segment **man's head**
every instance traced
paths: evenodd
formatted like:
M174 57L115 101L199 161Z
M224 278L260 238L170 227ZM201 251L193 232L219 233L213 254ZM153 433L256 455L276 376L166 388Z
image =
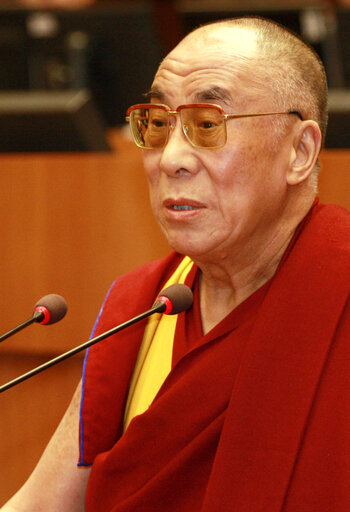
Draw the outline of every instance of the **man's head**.
M313 119L319 124L324 141L328 117L327 103L328 97L327 80L323 64L313 49L306 44L298 37L283 27L269 20L252 17L246 17L220 21L206 25L197 29L186 37L183 42L197 40L199 45L205 45L208 38L229 39L230 30L242 34L242 47L245 41L255 49L255 56L251 56L251 63L255 68L257 81L266 86L268 91L273 94L275 109L288 109L291 105L302 114L304 119Z
M252 239L252 235L264 237L268 231L277 230L283 216L294 217L290 210L296 190L306 190L309 206L315 193L311 176L315 168L321 144L320 127L326 125L326 84L322 67L314 54L303 43L283 29L267 21L253 18L242 18L207 25L191 33L166 57L160 66L149 94L150 102L166 104L172 111L185 104L211 103L219 105L227 114L259 114L273 112L286 112L286 114L226 120L227 142L223 147L212 149L193 147L185 137L179 119L172 118L168 142L165 147L144 151L144 162L150 186L151 200L155 214L171 245L180 251L191 255L208 252L217 247L229 247ZM200 129L212 129L212 123L206 122ZM288 111L300 111L304 120L293 114Z

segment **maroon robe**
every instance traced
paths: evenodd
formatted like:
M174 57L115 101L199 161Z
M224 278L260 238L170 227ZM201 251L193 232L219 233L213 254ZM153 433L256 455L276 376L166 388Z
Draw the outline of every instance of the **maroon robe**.
M86 512L169 511L309 512L343 512L350 510L350 306L348 302L350 278L350 215L338 207L317 205L303 222L287 251L273 279L240 306L204 337L198 330L198 312L191 312L179 322L175 338L173 368L149 409L132 421L126 433L122 435L124 409L130 381L145 323L134 326L91 348L85 364L81 430L81 464L93 464L86 500ZM178 263L180 257L174 254L163 260L154 262L119 279L110 291L100 316L95 334L102 332L148 308ZM142 294L136 294L132 305L129 300L136 290L142 290ZM185 327L190 319L194 324L186 327L190 334L186 338ZM194 271L189 274L189 280L194 279Z

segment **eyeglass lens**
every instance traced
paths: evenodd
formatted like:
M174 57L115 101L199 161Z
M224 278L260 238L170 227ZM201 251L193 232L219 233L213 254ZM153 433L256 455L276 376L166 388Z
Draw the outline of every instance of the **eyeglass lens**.
M185 107L180 110L180 114L183 130L187 138L194 146L202 148L208 148L219 147L225 144L226 140L226 136L225 123L222 114L216 108L208 107ZM170 123L167 111L158 107L149 107L132 110L130 119L133 133L137 143L142 147L155 149L164 147L168 137Z

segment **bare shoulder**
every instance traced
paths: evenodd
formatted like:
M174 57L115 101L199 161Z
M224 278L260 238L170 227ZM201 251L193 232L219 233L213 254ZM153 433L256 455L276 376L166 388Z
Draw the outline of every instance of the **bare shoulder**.
M79 414L81 394L81 383L79 383L71 402L63 418L43 454L38 464L24 486L2 507L1 512L42 512L50 510L57 512L84 512L84 500L87 483L91 469L84 467L77 467L79 444Z

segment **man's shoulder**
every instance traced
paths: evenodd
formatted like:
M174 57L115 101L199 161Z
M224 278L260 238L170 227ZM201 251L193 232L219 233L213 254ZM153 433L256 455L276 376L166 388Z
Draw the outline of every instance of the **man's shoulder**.
M315 230L315 234L324 245L331 247L335 250L350 252L350 214L348 210L340 206L332 204L318 204L314 210L311 220L311 227Z
M349 229L350 225L350 212L345 208L339 205L335 204L330 204L318 203L315 207L315 211L316 215L322 216L323 218L331 220L342 219L346 224Z
M311 288L313 282L315 294L319 294L322 286L328 290L323 296L333 296L333 292L338 294L341 289L346 297L349 293L350 261L350 215L348 211L341 207L334 205L327 205L316 203L300 225L294 239L290 245L289 252L287 252L279 270L280 279L284 279L290 290L294 289L292 284L298 285L301 290L306 287ZM329 287L333 288L330 292Z
M285 270L289 272L296 272L305 282L310 283L313 278L317 294L321 283L334 283L334 291L342 289L347 295L349 291L350 263L350 213L341 206L316 204L305 219L298 237L286 261Z
M149 281L153 279L158 279L162 280L163 275L165 280L176 268L184 257L184 256L173 251L166 256L146 263L130 271L116 279L116 282L132 282Z
M171 252L167 256L147 263L117 278L110 288L109 295L109 299L114 298L121 300L125 297L126 300L131 298L134 300L138 297L151 294L157 294L177 267L183 258L183 256L175 252Z
M167 257L152 261L125 274L117 278L110 287L98 315L93 331L94 335L103 332L150 307L169 278L184 257L172 251Z

